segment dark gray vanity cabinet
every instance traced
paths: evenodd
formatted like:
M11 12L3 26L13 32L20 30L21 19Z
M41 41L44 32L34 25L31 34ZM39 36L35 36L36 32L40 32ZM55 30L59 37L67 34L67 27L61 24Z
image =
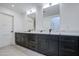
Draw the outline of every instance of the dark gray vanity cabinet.
M27 34L28 36L28 46L30 47L27 47L33 50L37 50L38 43L37 36L36 34Z
M59 44L60 42L59 47L59 55L62 56L77 56L78 54L78 41L79 37L77 36L73 36L61 35L60 37Z
M48 42L49 36L47 35L40 34L42 35L38 34L37 35L38 44L37 51L46 55L47 55L48 47Z
M58 56L58 40L59 36L55 35L51 36L53 35L40 34L37 34L38 46L38 47L37 51L48 56Z
M78 51L79 47L79 36L65 35L57 35L45 34L41 34L27 33L15 33L15 40L16 44L17 44L21 46L25 47L38 52L48 56L78 56L79 54L79 49Z
M28 34L27 32L27 34L21 33L16 33L15 36L15 43L19 45L33 50L37 50L37 44L38 46L37 42L36 35L32 34Z
M22 33L16 33L15 36L15 42L20 45L23 45L24 44L23 35Z
M27 47L28 47L28 35L23 33L15 33L15 43L22 46Z
M50 35L49 34L48 44L48 48L47 55L52 56L58 56L58 50L59 46L57 45L59 45L58 41L59 37L59 35L52 35L54 36Z
M29 47L28 43L29 45L28 38L29 35L25 34L23 34L22 38L23 36L23 45L22 43L23 46L28 48Z
M16 44L18 44L19 45L30 49L36 51L45 55L51 56L54 55L52 56L57 56L58 54L58 37L60 36L55 35L51 36L53 35L41 34L30 34L26 33L28 34L23 33L25 34L21 33L17 33L15 34L15 38Z

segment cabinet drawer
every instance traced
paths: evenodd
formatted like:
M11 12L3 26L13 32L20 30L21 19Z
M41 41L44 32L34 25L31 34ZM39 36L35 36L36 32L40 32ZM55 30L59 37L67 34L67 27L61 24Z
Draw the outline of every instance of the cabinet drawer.
M78 36L72 36L62 35L60 39L62 40L60 41L72 42L76 42L78 40Z
M61 41L65 42L63 41L68 42L76 42L78 40L76 38L70 37L61 37Z
M29 45L31 44L27 45L30 46L28 48L33 50L37 50L37 45Z
M75 50L62 48L59 53L61 54L59 55L66 56L73 56L77 55L77 52Z
M68 42L61 42L61 43L60 47L73 49L76 49L77 47L76 43Z
M29 41L33 41L36 42L37 40L37 36L35 35L29 34L28 37Z

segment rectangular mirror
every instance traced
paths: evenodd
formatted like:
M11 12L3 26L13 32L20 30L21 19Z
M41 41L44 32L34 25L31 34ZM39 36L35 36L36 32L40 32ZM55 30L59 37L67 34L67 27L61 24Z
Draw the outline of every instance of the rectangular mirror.
M60 15L59 4L56 4L58 5L51 6L47 8L43 9L43 25L44 29L47 33L48 30L49 32L52 31L50 32L55 32L60 30Z

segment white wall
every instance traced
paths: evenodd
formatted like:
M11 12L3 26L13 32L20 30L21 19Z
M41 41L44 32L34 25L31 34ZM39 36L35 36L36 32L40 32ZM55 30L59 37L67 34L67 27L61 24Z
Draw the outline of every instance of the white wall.
M62 3L64 4L60 4L60 9L61 23L61 30L60 28L61 32L66 32L71 33L69 34L75 33L79 35L79 3Z
M41 32L39 31L43 30L43 10L42 6L37 6L36 9L36 32Z
M0 7L0 12L3 13L14 16L14 32L24 32L24 15L21 15L21 14L11 10L6 8ZM14 36L11 43L14 44L15 44L15 38Z

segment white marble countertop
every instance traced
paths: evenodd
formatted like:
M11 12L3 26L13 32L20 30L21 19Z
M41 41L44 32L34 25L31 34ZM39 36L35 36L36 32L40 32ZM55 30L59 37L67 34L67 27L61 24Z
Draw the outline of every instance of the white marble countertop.
M54 35L52 34L57 35L70 35L75 36L79 36L79 32L50 32L52 33L44 32L15 32L18 33L25 33L38 34L45 34Z
M15 32L18 33L26 33L37 34L51 34L49 35L54 34L59 35L59 33L57 32L52 33L44 32Z

